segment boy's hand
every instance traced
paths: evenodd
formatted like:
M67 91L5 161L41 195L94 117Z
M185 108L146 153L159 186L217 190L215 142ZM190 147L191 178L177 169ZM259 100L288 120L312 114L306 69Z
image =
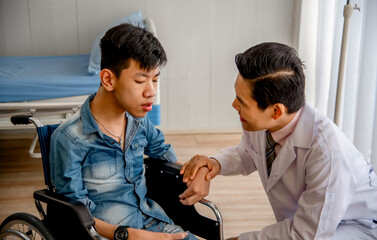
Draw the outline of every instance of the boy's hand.
M215 177L216 175L220 173L221 167L220 163L215 159L213 158L208 158L207 156L201 155L195 155L192 159L184 164L181 169L180 174L183 174L183 182L187 183L195 178L196 174L201 167L205 166L211 171L206 175L205 180L209 181Z
M182 204L187 205L192 205L201 200L206 196L208 195L210 186L210 182L205 180L205 176L209 173L209 169L205 167L198 169L197 176L192 180L187 183L188 187L179 197Z
M181 240L187 237L188 233L184 232L171 234L170 233L152 232L140 229L129 228L128 231L129 233L128 240Z

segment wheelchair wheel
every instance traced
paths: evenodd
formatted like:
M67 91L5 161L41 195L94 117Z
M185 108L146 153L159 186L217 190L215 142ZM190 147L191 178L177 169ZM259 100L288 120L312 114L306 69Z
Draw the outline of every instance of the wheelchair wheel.
M29 240L27 239L34 240L54 240L54 238L41 220L34 216L30 214L26 213L15 213L6 218L3 222L0 227L0 236L1 236L0 240L16 239Z

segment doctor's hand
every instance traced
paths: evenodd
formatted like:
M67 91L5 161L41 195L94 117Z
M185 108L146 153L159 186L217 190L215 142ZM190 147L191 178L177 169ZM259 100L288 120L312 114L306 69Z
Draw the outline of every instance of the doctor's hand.
M205 180L206 175L209 173L209 169L207 167L203 167L198 170L198 171L195 178L187 183L188 188L180 195L179 196L181 203L185 205L192 205L201 200L206 196L208 195L210 186L210 181Z
M183 182L187 183L195 178L195 177L197 173L200 168L205 166L209 169L209 173L206 175L205 180L209 181L215 177L216 175L220 173L221 167L220 163L215 159L213 158L208 158L207 156L201 155L195 155L192 159L184 164L181 169L180 174L183 174Z

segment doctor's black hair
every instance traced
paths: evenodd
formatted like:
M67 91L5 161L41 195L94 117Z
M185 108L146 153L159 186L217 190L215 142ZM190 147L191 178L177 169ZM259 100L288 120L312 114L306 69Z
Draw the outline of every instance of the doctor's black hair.
M117 77L119 77L122 70L128 68L131 59L139 63L141 68L147 71L154 69L154 68L163 66L167 61L166 54L161 44L155 36L147 30L128 24L121 24L108 30L100 42L101 54L101 70L106 68L112 70Z
M276 103L281 103L287 107L289 113L296 113L305 103L305 76L303 70L303 64L295 49L284 44L272 42L266 42L250 48L244 52L236 55L235 61L240 74L249 84L251 91L251 98L256 101L259 109L264 110L268 107Z

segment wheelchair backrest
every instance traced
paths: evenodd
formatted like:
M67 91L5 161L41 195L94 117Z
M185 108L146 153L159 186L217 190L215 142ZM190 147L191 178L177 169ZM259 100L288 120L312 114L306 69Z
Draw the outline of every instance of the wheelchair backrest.
M51 191L53 189L53 185L51 180L50 169L49 155L50 151L50 142L51 136L53 132L60 124L56 124L54 125L48 125L41 127L37 127L37 131L38 135L42 158L43 167L45 183Z

